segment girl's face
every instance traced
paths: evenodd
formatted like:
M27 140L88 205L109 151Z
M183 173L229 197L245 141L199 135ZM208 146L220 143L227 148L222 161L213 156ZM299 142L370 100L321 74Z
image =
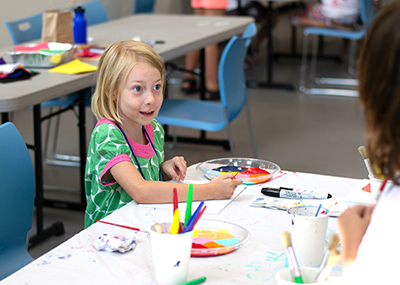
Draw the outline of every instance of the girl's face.
M137 126L141 128L144 125L150 124L153 119L157 116L163 101L163 97L161 75L157 69L144 62L138 62L130 72L121 94L118 108L124 126L129 125L133 127Z

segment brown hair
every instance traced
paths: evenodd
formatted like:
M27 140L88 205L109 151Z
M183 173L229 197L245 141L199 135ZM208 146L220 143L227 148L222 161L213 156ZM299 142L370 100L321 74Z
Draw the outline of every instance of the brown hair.
M376 18L368 32L360 57L359 74L359 86L360 98L365 110L366 124L366 137L368 149L371 160L382 172L386 177L396 182L396 177L400 168L400 0L396 0L386 5Z
M105 50L100 59L97 74L97 82L95 91L92 98L92 111L97 118L105 118L117 123L121 124L118 108L119 96L132 68L139 62L144 62L155 68L160 72L162 83L162 89L164 86L164 65L160 56L149 46L140 42L131 40L132 41L125 41L112 44ZM116 100L112 100L115 96Z

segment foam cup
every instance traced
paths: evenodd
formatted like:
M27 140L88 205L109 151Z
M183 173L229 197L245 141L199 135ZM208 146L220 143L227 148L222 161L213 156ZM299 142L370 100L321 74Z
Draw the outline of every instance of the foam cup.
M189 263L191 252L193 231L192 231L181 234L158 233L153 225L149 229L154 267L156 280L158 284L163 285L178 284L186 282L188 273ZM169 230L171 223L160 223L164 231Z
M311 205L304 205L300 206L291 207L288 211L290 215L290 220L289 231L291 235L291 240L293 249L299 266L320 266L324 255L325 240L329 215L329 210L323 207L320 208L317 217L315 216L319 207Z

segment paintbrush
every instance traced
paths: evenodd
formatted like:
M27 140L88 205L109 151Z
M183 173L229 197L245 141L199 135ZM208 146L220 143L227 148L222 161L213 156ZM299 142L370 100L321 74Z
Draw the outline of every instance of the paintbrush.
M118 224L114 223L112 223L100 220L96 220L96 222L102 223L110 225L124 228L136 231L147 233L147 231L141 230L138 228L136 228L128 226Z
M370 161L368 153L365 147L364 146L360 146L358 149L358 150L362 157L366 166L368 172L372 177L377 178L378 178L376 173Z
M376 205L381 194L386 185L388 179L386 178L385 178L380 186L379 191L374 200L372 204L375 205Z
M284 245L287 251L287 254L289 263L295 283L302 284L303 284L303 282L300 271L291 242L291 237L289 232L285 232L281 234L281 238Z
M329 257L327 261L327 263L323 270L320 272L316 279L317 282L320 283L326 281L334 266L338 263L341 258L341 254L340 251L335 248L330 252Z
M325 267L327 263L329 257L332 250L336 248L340 240L339 236L336 234L332 234L328 247L326 251L322 262L320 266L320 270L322 271Z

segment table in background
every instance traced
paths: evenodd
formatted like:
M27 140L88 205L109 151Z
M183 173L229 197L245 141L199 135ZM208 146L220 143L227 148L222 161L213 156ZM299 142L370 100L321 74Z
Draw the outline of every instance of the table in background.
M85 210L86 200L84 186L84 176L86 157L85 95L85 90L95 85L95 73L70 75L48 72L44 69L40 69L40 74L29 79L6 84L0 84L0 111L2 115L2 122L9 121L8 113L25 109L33 105L34 147L35 155L36 205L37 227L37 235L31 238L30 246L50 236L63 233L63 226L57 223L44 230L43 225L43 215L42 206L48 206L79 210ZM91 44L106 45L116 42L141 37L141 40L164 40L165 44L153 46L155 50L166 62L184 55L189 52L203 48L208 45L227 40L234 36L242 33L248 25L253 21L253 17L210 17L179 15L168 15L153 14L149 15L134 15L88 27L88 35L93 39ZM60 97L73 92L79 92L79 149L81 165L80 170L80 203L43 199L43 170L41 132L41 124L42 118L41 114L40 103Z
M137 233L137 244L134 250L123 254L97 251L92 246L93 242L104 233L111 235L120 235L130 230L97 223L82 231L64 243L2 281L0 285L35 284L92 284L156 284L152 260L151 246L146 233ZM203 258L199 257L190 259L188 280L206 275L207 281L203 284L276 284L275 275L280 269L284 268L286 263L285 250L279 235L286 230L290 223L290 218L285 211L249 207L250 201L256 196L260 195L262 184L248 187L218 215L203 214L202 219L213 219L231 222L246 228L251 234L251 240L247 245L235 251L225 255ZM283 172L275 180L265 183L273 188L281 186L312 190L325 193L331 193L334 197L343 197L361 182L356 179L293 172ZM137 206L136 202L132 202L103 219L106 221L140 228L146 230L156 222L168 221L172 220L172 211ZM188 172L187 179L194 180L204 180L204 177L196 172L195 166L190 166ZM337 218L329 218L328 227L337 230ZM341 269L337 266L331 275L341 276Z

